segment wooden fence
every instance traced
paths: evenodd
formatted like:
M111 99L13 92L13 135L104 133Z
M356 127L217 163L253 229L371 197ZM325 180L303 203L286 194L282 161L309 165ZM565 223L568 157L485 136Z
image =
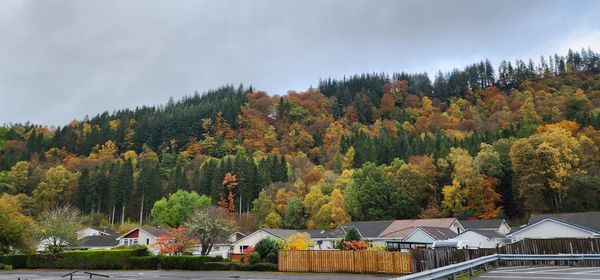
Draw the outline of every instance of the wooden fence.
M279 258L278 265L279 271L294 272L336 272L361 273L407 274L412 272L412 260L411 255L407 253L390 252L336 250L305 250L301 251L281 250L279 253Z
M490 249L464 250L450 249L419 249L411 250L411 254L413 261L413 271L418 272L461 262L471 259L489 255L497 253L502 254L600 254L600 238L558 238L556 239L525 239L515 243L498 248ZM600 266L600 261L590 261L575 263L545 262L510 262L510 265L577 265Z

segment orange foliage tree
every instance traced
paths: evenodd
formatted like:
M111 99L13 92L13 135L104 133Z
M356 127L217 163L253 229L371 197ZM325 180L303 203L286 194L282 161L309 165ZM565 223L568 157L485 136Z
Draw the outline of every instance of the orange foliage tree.
M235 203L235 199L233 191L238 184L236 176L230 172L225 174L222 184L226 189L228 194L227 199L224 198L223 194L221 194L221 197L218 203L219 206L227 210L228 214L234 214L236 211Z
M193 248L197 244L197 240L190 235L186 232L186 228L181 226L169 230L169 234L163 235L157 238L156 242L151 245L151 247L159 249L159 254L164 255L179 255Z

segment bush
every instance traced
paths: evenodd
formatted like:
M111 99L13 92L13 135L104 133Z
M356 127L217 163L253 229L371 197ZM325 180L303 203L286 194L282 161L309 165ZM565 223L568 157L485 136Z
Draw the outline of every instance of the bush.
M214 257L214 261L217 262L222 262L226 260L222 257L224 256L218 255Z
M278 266L277 264L269 263L257 263L255 264L239 264L238 263L234 270L243 271L278 271Z
M3 269L6 270L12 270L13 268L13 266L11 265L4 265Z
M0 269L4 269L5 264L4 263L0 263Z
M258 242L254 248L254 251L260 254L261 258L266 260L270 262L276 263L277 262L277 258L280 247L280 246L275 240L268 238L264 238Z
M208 262L214 262L214 257L208 256L159 256L158 259L159 260L158 267L161 269L170 269L193 270L205 270L203 265Z
M207 262L202 265L202 269L200 270L232 270L233 266L232 263L226 262Z
M159 261L157 256L143 256L141 257L130 257L127 261L127 268L134 269L139 269L154 270L158 268L158 265Z
M255 264L260 263L261 259L261 257L259 253L257 252L252 252L249 256L249 263L251 264Z
M0 256L0 263L2 263L6 265L10 265L14 268L16 269L27 268L27 263L28 255L23 254L21 255L8 255Z
M146 256L148 252L144 249L140 249L136 250L101 250L79 251L70 251L64 252L54 255L48 254L30 255L27 260L27 268L42 268L65 269L121 269L126 266L129 258L139 256Z

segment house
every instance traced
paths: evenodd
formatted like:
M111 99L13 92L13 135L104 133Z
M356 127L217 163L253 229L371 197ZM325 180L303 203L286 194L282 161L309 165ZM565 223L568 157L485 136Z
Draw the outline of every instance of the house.
M158 237L165 235L169 233L168 231L160 228L154 227L148 227L139 227L135 228L116 238L119 246L144 245L148 246L154 253L158 253L158 249L150 247L155 242Z
M475 220L461 220L460 223L466 230L475 230L494 231L504 236L510 232L512 228L508 224L505 219L497 219L479 220L473 219Z
M307 232L311 236L316 234L322 232L321 230L302 230L280 229L271 229L261 228L251 233L236 241L231 244L233 248L232 253L235 254L243 254L247 248L251 246L253 247L261 240L265 238L269 238L277 240L284 240L292 235L303 232Z
M119 243L116 239L119 234L110 228L96 227L87 227L83 229L78 231L77 230L78 245L73 247L74 249L95 250L108 250L116 247Z
M319 249L335 249L335 243L344 238L350 228L355 228L359 233L362 239L369 242L374 246L385 246L390 250L403 250L418 247L430 247L436 240L445 240L461 232L466 230L456 218L437 218L435 219L418 219L375 221L347 222L341 225L336 229L327 231L312 237L317 245L315 247Z
M232 251L232 244L246 236L246 234L239 232L235 232L224 238L219 238L215 240L212 248L208 255L211 256L220 256L224 258L229 258L229 255ZM200 255L202 250L202 246L201 245L193 247L192 255Z
M511 244L511 240L503 235L494 230L486 230L472 229L468 229L468 230L452 238L452 240L464 241L473 244L477 244L476 246L479 248L492 248L501 247L507 244Z
M514 242L528 238L532 239L553 238L581 238L600 237L600 212L595 211L593 212L559 213L557 214L532 214L527 225L521 228L515 229L506 236Z

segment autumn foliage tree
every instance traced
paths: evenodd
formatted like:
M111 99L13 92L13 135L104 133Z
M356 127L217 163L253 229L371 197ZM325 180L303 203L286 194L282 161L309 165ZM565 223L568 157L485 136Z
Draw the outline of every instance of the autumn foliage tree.
M152 247L159 249L159 254L164 255L179 255L192 249L198 242L193 236L188 233L185 227L181 226L179 227L170 229L168 234L164 235L158 237L155 243L151 244L151 248Z

